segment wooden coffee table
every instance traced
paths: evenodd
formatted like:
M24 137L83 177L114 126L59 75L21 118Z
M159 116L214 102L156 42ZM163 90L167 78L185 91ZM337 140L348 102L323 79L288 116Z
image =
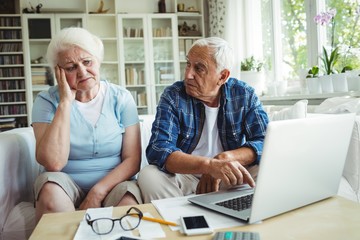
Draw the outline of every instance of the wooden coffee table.
M328 240L351 239L360 239L360 204L340 197L333 197L295 210L294 210L266 220L259 224L248 225L234 228L224 229L222 230L245 231L255 231L260 233L261 240L274 239L300 239L315 240L324 239ZM78 226L84 215L85 211L76 211L76 212L44 214L31 236L29 240L58 239L64 240L69 239L73 239L76 233ZM172 231L167 225L161 225L166 235L166 239L187 239L191 240L200 239L212 239L213 235L206 235L191 237L187 237L181 234L177 231ZM155 217L161 217L151 203L136 206L143 211L151 213ZM115 217L122 216L129 207L115 207L113 214Z

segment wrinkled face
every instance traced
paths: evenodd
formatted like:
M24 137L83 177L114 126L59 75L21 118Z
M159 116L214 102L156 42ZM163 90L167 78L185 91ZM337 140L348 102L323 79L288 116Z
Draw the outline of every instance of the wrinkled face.
M99 82L100 76L100 64L98 60L93 56L87 52L77 47L72 47L65 51L59 53L58 56L59 61L58 64L59 67L65 70L66 79L71 88L80 91L86 91L90 89L95 86Z
M185 71L185 77L184 81L187 94L198 99L202 101L209 106L213 104L217 104L218 99L220 94L220 87L224 82L221 72L217 71L216 64L210 53L212 51L209 47L203 46L194 46L189 52L187 58L187 65Z

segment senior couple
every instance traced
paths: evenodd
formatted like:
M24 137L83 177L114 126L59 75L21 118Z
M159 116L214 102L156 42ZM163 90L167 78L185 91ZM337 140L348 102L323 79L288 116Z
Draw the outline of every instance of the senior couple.
M158 104L155 120L152 127L152 135L145 153L150 164L140 171L141 152L139 119L136 105L130 93L124 88L100 79L100 68L104 55L104 46L99 38L82 28L67 28L60 31L50 42L47 52L47 59L55 73L57 85L39 94L34 101L32 124L36 140L36 159L46 169L36 180L34 187L36 215L38 221L44 213L70 211L107 206L119 206L146 203L156 199L216 191L222 187L247 183L251 186L255 186L255 179L263 145L268 119L253 88L238 80L230 77L230 69L233 63L232 50L226 41L215 37L197 40L187 54L187 62L184 80L176 82L165 89ZM138 179L134 177L139 172Z

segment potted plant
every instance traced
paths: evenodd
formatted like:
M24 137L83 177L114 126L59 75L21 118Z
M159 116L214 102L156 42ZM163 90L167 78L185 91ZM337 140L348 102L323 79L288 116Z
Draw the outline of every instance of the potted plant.
M317 94L322 93L321 85L319 79L319 67L317 66L312 66L314 67L310 68L306 77L306 81L308 89L310 94Z
M352 70L347 72L347 77L348 91L359 91L360 89L360 70L358 69L352 69Z
M260 72L263 68L263 62L255 59L254 56L250 56L252 57L246 58L241 62L241 71L253 71Z
M348 81L347 79L349 74L348 74L352 69L352 67L347 65L348 66L343 67L341 71L332 75L332 80L334 91L335 92L347 92L348 90Z
M242 61L241 62L241 80L245 82L251 86L255 89L255 93L260 96L262 95L265 87L265 77L263 69L264 68L264 64L262 61L258 60L253 56L246 58Z

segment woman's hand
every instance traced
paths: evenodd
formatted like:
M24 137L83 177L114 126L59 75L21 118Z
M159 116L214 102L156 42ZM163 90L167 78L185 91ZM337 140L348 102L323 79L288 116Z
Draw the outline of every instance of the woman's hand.
M99 208L102 206L102 202L105 198L107 194L102 192L104 191L96 185L88 192L88 194L87 195L79 207L80 210L85 210L89 208Z
M70 87L69 83L67 81L65 71L64 69L58 66L55 67L55 72L56 80L58 84L59 89L60 101L64 100L64 101L68 100L70 102L74 101L76 94L76 89Z

